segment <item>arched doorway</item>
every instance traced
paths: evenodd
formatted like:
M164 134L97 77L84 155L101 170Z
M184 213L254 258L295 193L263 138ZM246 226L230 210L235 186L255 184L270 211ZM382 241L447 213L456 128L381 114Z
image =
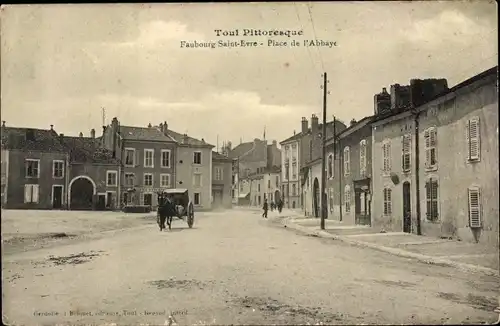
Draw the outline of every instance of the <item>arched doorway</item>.
M313 205L314 215L315 217L319 217L319 199L320 193L318 177L314 179L313 188Z
M278 190L276 190L274 194L274 200L276 203L280 201L281 200L280 191Z
M96 190L96 186L92 179L88 177L84 176L80 176L75 178L71 181L69 186L70 192L70 196L69 200L70 206L68 207L72 210L93 210L93 201Z

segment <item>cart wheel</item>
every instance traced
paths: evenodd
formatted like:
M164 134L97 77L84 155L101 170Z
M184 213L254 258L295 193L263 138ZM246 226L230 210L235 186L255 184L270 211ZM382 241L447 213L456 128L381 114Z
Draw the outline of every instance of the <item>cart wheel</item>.
M187 221L189 228L193 228L192 227L194 223L194 207L192 203L190 203L188 207L187 217Z

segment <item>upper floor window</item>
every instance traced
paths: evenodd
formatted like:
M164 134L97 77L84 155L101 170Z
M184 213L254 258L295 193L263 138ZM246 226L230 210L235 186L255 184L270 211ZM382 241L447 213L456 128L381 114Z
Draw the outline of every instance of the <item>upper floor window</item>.
M171 184L170 178L171 180L171 175L169 174L160 174L160 186L163 187L170 187L170 182Z
M279 176L276 176L275 179L276 183L276 187L279 188Z
M268 180L268 189L272 188L271 187L271 180Z
M223 169L220 167L215 167L215 177L214 179L219 181L223 179Z
M391 144L389 140L385 140L382 146L383 156L383 172L386 174L390 173L391 169Z
M108 186L117 186L117 171L107 171L106 184Z
M129 187L133 187L135 182L135 177L134 173L125 173L125 185Z
M366 141L364 138L360 143L360 177L365 177L366 175L366 167L367 163L366 159L367 153L367 146Z
M435 179L430 178L426 183L425 187L426 189L426 198L427 208L426 213L427 219L433 221L438 219L438 181Z
M389 188L384 188L383 193L383 203L384 207L383 208L383 212L385 216L388 216L392 214L392 190Z
M194 193L194 205L201 205L201 194L199 193Z
M200 166L202 162L201 153L201 152L194 152L193 155L193 163L196 164L200 164Z
M62 160L54 160L53 163L53 168L52 170L53 174L53 178L60 179L62 179L64 176L64 161Z
M145 149L144 152L144 167L154 168L154 150L152 149Z
M161 150L161 167L164 168L170 168L171 166L171 151L169 150Z
M411 168L411 134L407 134L403 136L402 141L402 170L405 172L409 172Z
M328 179L329 178L333 178L333 174L334 164L333 155L331 154L329 155L328 155L327 172Z
M433 169L437 168L437 131L436 127L432 127L424 130L425 150L425 167L428 169Z
M125 148L125 160L124 165L128 167L135 167L136 163L136 150L133 148Z
M474 117L467 121L466 137L467 143L467 150L468 156L467 158L469 162L480 161L480 130L479 117Z
M344 202L345 212L350 212L351 202L351 190L349 185L346 185L344 189Z
M40 160L36 159L26 159L25 165L26 163L25 169L26 177L29 178L39 178L40 176Z
M153 186L153 174L149 173L144 173L144 181L143 179L144 186Z
M292 184L292 196L296 196L296 184Z
M347 145L344 149L344 175L347 176L350 174L350 149Z
M260 183L258 183L257 186L258 192L262 191L261 190Z

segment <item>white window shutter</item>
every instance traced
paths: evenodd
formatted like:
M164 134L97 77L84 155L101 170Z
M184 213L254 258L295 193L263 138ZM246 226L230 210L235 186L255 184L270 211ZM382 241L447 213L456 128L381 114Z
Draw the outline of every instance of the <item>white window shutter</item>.
M469 204L469 219L470 227L472 228L476 228L481 227L482 223L481 208L481 202L480 189L476 187L473 187L468 189Z
M30 185L25 185L24 188L24 203L30 203L32 198L32 186Z
M428 129L424 131L425 149L425 166L428 167L430 166L431 158L430 149L431 145L430 140L430 134L429 129Z
M389 142L387 145L387 160L388 172L391 171L391 145Z
M469 158L472 160L478 160L480 157L480 131L479 118L474 118L469 121L469 149L470 153Z
M32 185L33 189L32 194L32 202L37 203L39 202L39 185Z

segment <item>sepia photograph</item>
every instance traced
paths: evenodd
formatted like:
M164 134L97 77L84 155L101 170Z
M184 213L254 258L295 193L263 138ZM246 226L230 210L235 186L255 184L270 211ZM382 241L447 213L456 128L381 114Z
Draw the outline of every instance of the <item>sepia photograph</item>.
M2 322L6 325L423 325L491 325L500 323L499 159L498 70L498 3L490 0L451 1L380 1L176 3L3 4L0 11L1 208Z

